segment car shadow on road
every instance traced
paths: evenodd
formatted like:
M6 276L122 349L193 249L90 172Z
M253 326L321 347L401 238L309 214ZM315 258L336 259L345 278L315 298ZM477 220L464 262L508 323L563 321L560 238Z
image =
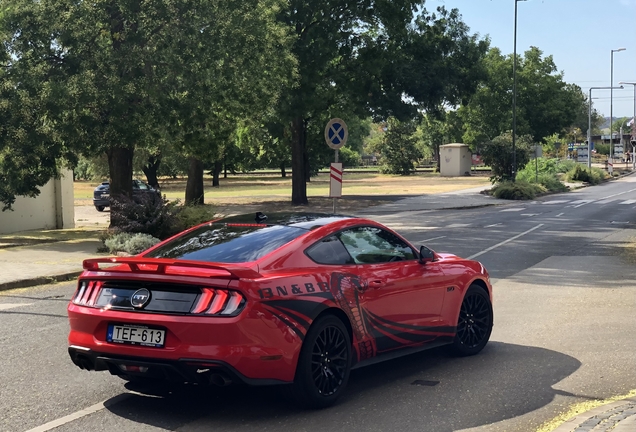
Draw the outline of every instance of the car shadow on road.
M233 431L296 430L313 431L336 430L358 431L381 430L407 430L446 432L489 424L522 415L548 405L559 392L553 386L576 371L582 364L573 357L547 349L496 342L491 342L480 355L464 358L449 357L443 349L432 350L353 371L346 393L336 405L328 409L315 411L298 409L292 403L281 397L279 388L234 386L219 388L177 387L171 389L143 388L127 383L127 388L136 392L123 402L107 406L111 413L129 421L173 430L192 431L214 430Z

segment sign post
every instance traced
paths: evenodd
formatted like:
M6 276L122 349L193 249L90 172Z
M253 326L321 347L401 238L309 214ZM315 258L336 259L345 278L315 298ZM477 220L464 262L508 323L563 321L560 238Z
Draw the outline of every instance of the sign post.
M346 124L342 119L336 118L332 118L327 124L324 132L326 144L331 148L335 150L335 162L331 164L330 171L330 194L329 196L333 198L333 213L336 213L336 198L342 197L342 180L343 172L342 163L338 163L339 149L344 146L348 138L348 129Z

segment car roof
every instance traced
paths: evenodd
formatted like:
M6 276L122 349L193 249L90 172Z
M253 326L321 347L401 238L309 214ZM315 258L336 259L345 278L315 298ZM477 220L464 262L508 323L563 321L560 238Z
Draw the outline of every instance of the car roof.
M334 222L355 218L351 216L320 213L288 212L284 212L264 213L258 212L233 216L214 221L213 223L228 224L226 223L247 224L261 223L264 225L275 225L290 226L310 230L312 230ZM264 215L268 219L261 220Z

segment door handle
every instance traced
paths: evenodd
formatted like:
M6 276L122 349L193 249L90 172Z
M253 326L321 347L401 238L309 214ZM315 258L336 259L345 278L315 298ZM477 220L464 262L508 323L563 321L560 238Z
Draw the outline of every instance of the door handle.
M380 280L373 280L369 282L369 286L372 288L377 289L383 286L384 285L384 281Z

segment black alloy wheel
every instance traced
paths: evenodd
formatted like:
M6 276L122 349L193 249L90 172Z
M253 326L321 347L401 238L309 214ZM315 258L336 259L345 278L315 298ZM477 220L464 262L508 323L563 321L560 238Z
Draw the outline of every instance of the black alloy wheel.
M105 208L105 206L95 206L96 210L99 212L103 212Z
M315 321L307 333L300 354L294 383L290 389L294 400L302 406L312 408L322 408L332 405L342 393L348 381L351 363L351 342L349 333L340 319L332 315L326 315Z
M491 303L487 293L483 288L477 285L471 285L467 291L462 302L458 319L456 334L452 347L455 354L462 356L474 355L481 351L487 343L491 335L493 323L493 312Z

